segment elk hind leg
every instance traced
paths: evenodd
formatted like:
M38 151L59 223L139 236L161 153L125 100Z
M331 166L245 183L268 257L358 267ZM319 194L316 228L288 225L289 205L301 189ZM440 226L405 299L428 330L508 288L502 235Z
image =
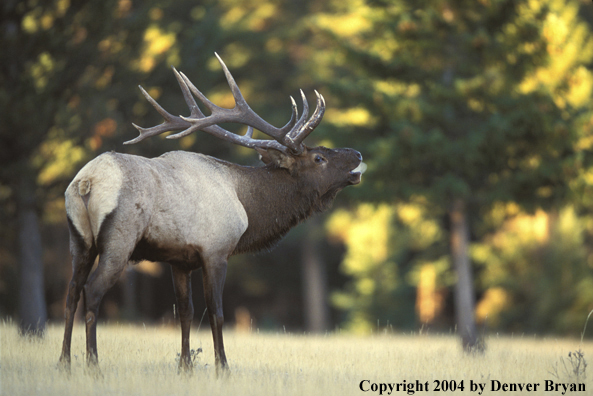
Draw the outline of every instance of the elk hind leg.
M93 272L83 290L85 306L85 315L87 350L87 366L98 366L98 359L96 335L96 330L97 320L100 303L104 295L116 282L127 264L127 254L119 255L110 253L100 254L97 269Z
M184 270L172 265L172 272L174 287L180 320L182 336L182 344L179 365L179 369L187 371L191 370L192 366L192 361L190 351L190 331L194 313L192 298L191 277L190 278L191 271Z
M92 246L88 248L76 230L70 222L70 247L72 258L73 273L68 288L65 310L65 326L62 350L59 362L61 366L68 370L70 368L71 356L71 344L73 325L76 311L83 286L84 287L97 255L96 247Z

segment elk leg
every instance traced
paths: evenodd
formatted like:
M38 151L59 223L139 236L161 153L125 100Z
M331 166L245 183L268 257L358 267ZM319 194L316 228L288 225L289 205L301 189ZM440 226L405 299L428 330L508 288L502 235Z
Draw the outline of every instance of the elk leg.
M90 250L82 249L80 244L76 245L75 242L71 242L73 261L73 272L71 280L69 284L66 301L65 314L65 327L62 351L59 362L64 368L69 369L71 360L71 342L74 319L82 288L86 282L93 265L95 259L97 255L96 249L93 246Z
M217 374L222 370L228 369L224 348L222 330L224 321L222 305L222 294L226 275L227 263L225 259L205 263L203 267L203 279L205 298L207 308L213 337L215 354L215 362Z
M84 287L83 291L85 306L86 340L87 338L87 366L98 366L98 361L96 334L96 329L98 312L101 300L108 289L114 285L127 263L127 260L114 260L107 254L100 254L99 264Z
M190 352L190 332L194 311L192 299L191 279L190 277L191 271L182 270L172 265L172 273L174 286L181 326L182 340L181 353L180 357L179 368L187 371L191 369L192 363Z

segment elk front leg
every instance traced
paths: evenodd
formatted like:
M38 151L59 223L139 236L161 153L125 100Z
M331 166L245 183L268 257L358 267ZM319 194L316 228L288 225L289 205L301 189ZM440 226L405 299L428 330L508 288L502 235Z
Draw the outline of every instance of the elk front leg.
M187 371L192 368L192 362L190 352L190 332L194 311L192 299L191 278L191 271L182 270L172 265L172 272L174 287L177 303L181 326L182 340L179 368Z
M203 267L203 278L205 298L207 308L213 337L215 356L216 373L218 374L220 370L227 370L228 366L224 349L222 330L224 321L222 305L222 294L226 275L227 263L226 259L206 261Z
M97 254L95 249L85 250L83 243L77 244L71 241L73 261L73 272L71 280L69 284L66 301L65 314L65 326L62 352L59 361L60 365L68 371L70 367L71 357L71 344L73 325L75 314L82 289L87 280Z

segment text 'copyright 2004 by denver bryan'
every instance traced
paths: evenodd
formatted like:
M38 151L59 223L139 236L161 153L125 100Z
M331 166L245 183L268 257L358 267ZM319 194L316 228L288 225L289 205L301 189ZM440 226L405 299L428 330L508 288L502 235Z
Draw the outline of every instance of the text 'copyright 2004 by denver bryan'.
M411 395L424 392L466 392L481 395L486 391L491 392L500 392L503 394L506 392L547 392L564 395L572 393L582 393L586 392L586 387L585 383L565 383L546 380L543 382L519 383L505 382L497 380L490 380L486 382L482 382L471 380L467 381L463 380L446 380L422 381L418 380L412 381L405 381L392 383L386 382L376 382L366 379L359 382L359 387L362 392L372 392L381 395L390 395L400 393Z

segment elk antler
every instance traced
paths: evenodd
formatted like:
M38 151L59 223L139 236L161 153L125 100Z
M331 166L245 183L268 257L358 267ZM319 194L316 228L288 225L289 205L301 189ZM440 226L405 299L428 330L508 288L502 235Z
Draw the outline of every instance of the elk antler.
M187 77L173 68L176 77L190 111L190 117L174 116L163 109L140 85L140 90L149 102L165 120L162 124L148 128L143 128L133 124L138 130L141 135L123 144L132 144L140 142L146 138L170 131L183 131L167 136L168 140L180 138L198 130L202 130L213 135L236 144L251 148L272 148L285 152L301 153L304 149L303 141L320 123L325 111L325 100L316 90L317 102L316 108L311 118L307 119L309 107L307 100L302 90L303 112L297 121L298 112L296 102L290 97L292 104L292 114L288 123L282 128L275 127L264 120L249 107L235 81L222 59L215 53L222 67L231 90L235 101L235 107L231 109L219 107L213 103L195 87ZM224 122L231 122L243 124L248 126L246 134L241 136L224 129L216 124ZM253 138L253 127L273 138L275 140L262 140ZM209 116L205 116L195 102L193 94L212 112Z

